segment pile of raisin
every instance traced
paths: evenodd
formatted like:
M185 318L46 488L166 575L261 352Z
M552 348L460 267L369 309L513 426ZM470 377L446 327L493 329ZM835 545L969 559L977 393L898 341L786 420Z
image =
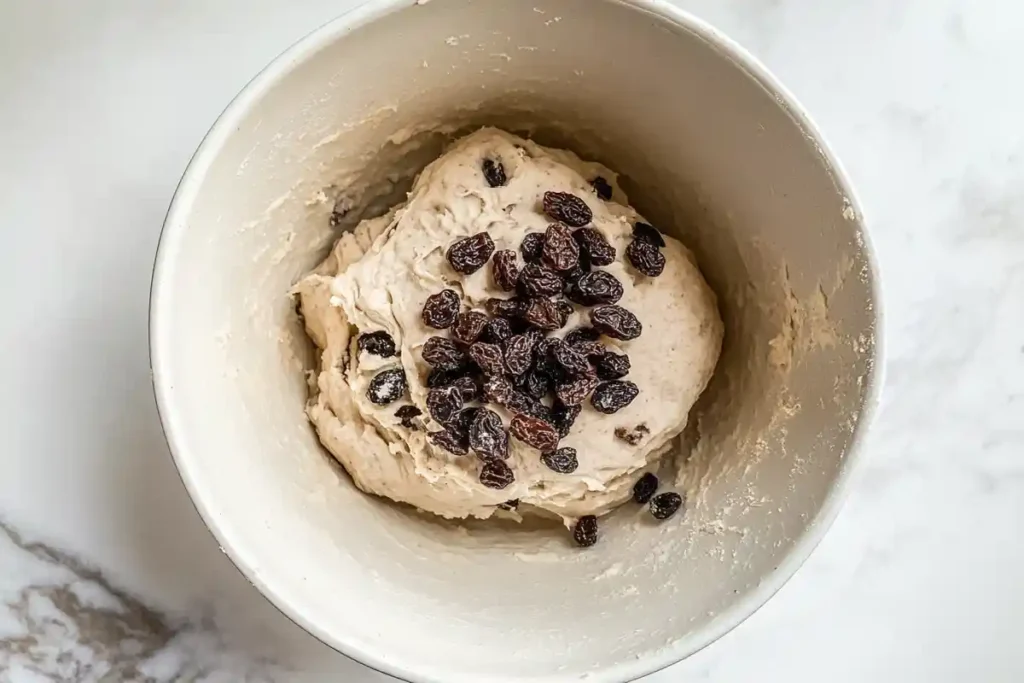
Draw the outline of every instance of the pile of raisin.
M684 497L676 492L665 492L655 495L659 484L657 476L647 471L638 479L633 488L633 500L640 505L648 504L650 513L655 519L664 520L674 515L685 503Z

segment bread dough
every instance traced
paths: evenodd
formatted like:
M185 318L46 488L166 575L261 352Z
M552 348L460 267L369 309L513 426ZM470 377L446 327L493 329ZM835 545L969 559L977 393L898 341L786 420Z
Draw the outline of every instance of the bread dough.
M686 425L688 412L710 378L720 351L723 329L715 298L684 245L666 235L664 272L656 279L639 274L623 256L632 236L632 223L643 219L628 204L611 171L568 152L548 148L495 129L483 129L458 141L419 175L406 202L384 216L365 221L339 239L327 259L296 286L308 333L322 354L308 413L325 447L340 461L360 489L449 518L490 517L505 500L520 499L519 512L551 512L569 523L585 514L603 514L629 498L634 481L657 463ZM430 368L420 358L425 341L440 332L423 325L420 314L427 297L449 287L462 294L463 306L481 310L487 298L508 296L495 286L489 265L466 277L453 271L444 254L454 241L486 230L498 249L516 249L527 232L543 232L551 220L540 211L544 191L570 192L585 200L593 212L593 224L617 250L617 261L604 268L622 282L625 292L618 304L633 312L643 324L642 336L626 343L602 337L609 348L628 354L632 365L627 379L639 386L640 394L630 405L611 415L596 412L587 401L570 434L559 444L577 449L579 466L573 474L558 474L541 464L538 451L510 437L510 464L516 481L504 490L488 489L477 480L482 460L472 455L456 456L428 442L427 433L440 427L427 416L425 380ZM387 406L374 405L365 395L375 373L400 364L405 369L410 389L404 398ZM384 330L395 339L401 357L381 358L355 348L359 333ZM490 188L480 169L484 158L500 159L509 178L506 186ZM394 412L410 402L420 408L425 431L404 428ZM613 202L599 200L589 182L600 174L614 186ZM558 336L588 322L586 309L578 307ZM493 404L507 425L511 415Z

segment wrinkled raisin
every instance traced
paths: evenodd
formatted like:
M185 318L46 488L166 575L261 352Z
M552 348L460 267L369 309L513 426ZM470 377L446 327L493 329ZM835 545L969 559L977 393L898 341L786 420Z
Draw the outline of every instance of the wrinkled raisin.
M652 498L649 505L652 516L659 520L664 520L669 518L677 512L683 504L683 498L677 492L666 492L657 495Z
M512 499L496 505L498 508L509 511L512 511L517 509L520 503L519 499Z
M359 336L357 344L360 351L365 351L371 354L383 357L394 357L397 353L395 342L391 335L384 331L374 331L376 332L366 333Z
M561 340L550 346L550 352L556 361L560 364L567 374L574 377L591 375L594 372L585 356L580 353L575 349Z
M457 272L468 275L480 269L488 261L495 249L493 241L485 231L455 242L448 250L446 256L450 264Z
M607 351L595 359L594 365L598 378L602 380L613 380L620 379L629 373L631 364L628 355Z
M639 392L638 388L634 383L627 381L614 380L601 383L594 391L591 400L592 406L601 413L610 414L615 412L628 405L635 399Z
M456 292L450 289L446 289L428 297L422 311L422 319L425 325L437 329L445 329L454 324L460 308L460 301Z
M402 426L409 429L416 429L417 425L411 421L421 415L422 411L417 407L413 405L403 405L396 410L395 415L399 419Z
M605 201L607 201L611 199L613 191L612 187L605 178L601 176L596 176L591 182L591 184L599 198Z
M508 340L505 350L505 360L508 371L515 375L520 375L528 370L532 364L533 350L538 340L536 335L525 333L523 334L515 335Z
M631 312L617 305L604 305L592 309L589 314L592 325L602 333L610 337L621 340L631 340L637 338L642 332L642 324Z
M575 350L586 357L590 358L593 365L593 363L595 358L599 357L607 353L607 349L600 343L595 341L580 341L573 345L572 345Z
M588 258L590 263L595 266L609 265L615 261L616 255L615 249L607 240L601 232L594 228L585 227L577 230L573 233L573 237L580 247L580 252Z
M557 447L559 436L555 428L548 422L542 419L523 414L517 414L511 419L510 428L511 434L521 441L543 452L552 451Z
M665 265L665 257L656 247L648 242L634 239L628 246L625 253L630 263L642 274L655 278L663 272Z
M507 291L515 291L519 276L519 269L515 252L511 250L499 250L494 255L492 261L492 272L495 283L501 289Z
M594 545L598 539L598 524L596 516L592 515L586 515L579 518L573 530L573 537L575 542L581 547L589 547Z
M624 290L620 282L612 275L606 271L596 270L582 276L567 294L572 301L585 306L593 306L601 304L611 304L616 302L623 296Z
M557 273L541 264L528 264L520 271L517 290L524 296L531 297L551 296L562 293L565 283Z
M525 235L520 245L520 251L524 259L528 263L535 263L541 260L544 242L544 237L543 233L532 232Z
M484 329L487 323L488 319L484 314L476 311L469 311L458 314L452 330L452 336L458 341L468 345L473 343L478 340Z
M499 317L491 320L487 323L483 336L483 340L493 344L502 344L508 341L513 335L512 325L509 320L503 317Z
M555 223L548 226L545 234L543 250L543 260L546 265L556 271L566 271L570 270L579 263L579 245L573 238L571 230L565 225L560 223Z
M514 318L520 316L525 309L526 304L525 300L516 297L508 299L492 298L486 300L484 306L488 313L492 316L498 318Z
M522 316L524 320L542 330L551 331L559 329L564 323L562 312L554 302L544 298L536 298L531 300Z
M637 222L633 227L633 236L635 240L641 240L647 242L656 247L661 248L666 246L664 239L660 232L656 228L649 224L642 222Z
M581 227L589 223L592 219L592 211L584 200L569 193L547 191L543 197L543 206L545 214L572 227Z
M479 399L482 393L482 384L476 379L469 376L465 376L457 378L451 382L451 386L458 388L462 395L464 402L469 402Z
M507 433L498 414L486 408L482 408L476 411L469 429L469 445L482 459L507 459L509 454Z
M506 370L501 347L495 344L491 344L483 342L477 342L470 346L469 351L470 356L486 375L502 375Z
M614 431L615 436L631 445L636 446L651 432L645 423L641 423L630 429L623 427L617 427Z
M598 384L596 377L591 377L583 376L572 380L561 383L556 386L555 394L559 401L566 405L580 405L590 393L594 391Z
M574 472L578 467L577 453L575 449L570 447L563 447L551 452L542 454L541 459L542 463L552 470L562 474L568 474Z
M639 504L646 504L654 495L657 489L659 482L657 476L650 472L646 472L640 477L634 485L633 490L633 500Z
M371 402L378 405L384 405L392 403L405 393L407 386L405 371L401 368L397 368L383 371L374 376L369 385L366 395Z
M600 337L600 333L595 329L591 327L579 327L572 330L564 337L564 343L574 346L578 343L584 341L596 342Z
M464 401L460 389L454 386L450 386L431 389L428 393L427 400L427 408L432 418L439 423L447 425L455 421L464 406Z
M482 484L489 488L501 490L513 483L514 479L514 475L510 467L503 461L499 459L492 459L484 462L479 475L479 479Z
M503 166L500 161L497 162L489 158L485 158L482 163L482 172L487 182L490 187L497 187L507 185L507 177Z
M468 441L465 436L452 431L448 429L443 429L439 431L429 433L428 436L432 443L443 448L456 455L466 455L468 452Z
M551 387L551 379L546 375L539 372L535 369L531 369L523 374L520 386L521 390L531 397L538 400L542 398L547 394Z
M466 363L466 354L453 340L443 337L435 336L428 339L422 348L422 356L423 360L437 370L445 370L449 371L458 369Z
M552 410L552 417L553 423L558 431L561 438L565 438L569 433L575 421L582 411L582 406L578 404L574 405L566 405L557 401Z

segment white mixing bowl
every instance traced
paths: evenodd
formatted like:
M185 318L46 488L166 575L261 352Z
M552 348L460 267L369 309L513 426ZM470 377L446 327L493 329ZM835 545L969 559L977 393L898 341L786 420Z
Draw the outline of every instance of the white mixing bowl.
M875 271L858 207L846 177L792 97L750 55L703 23L659 0L382 0L366 4L317 31L283 54L238 96L205 139L180 184L164 227L154 274L151 326L152 365L162 420L182 478L207 524L239 568L282 611L329 645L377 669L414 681L454 683L489 681L628 680L673 663L718 638L759 607L803 562L836 512L879 385L879 299ZM624 188L641 212L692 247L719 300L728 331L720 365L681 443L681 481L689 499L686 515L658 525L631 503L603 522L601 543L585 551L567 544L565 530L541 524L448 523L361 493L321 448L303 412L312 355L287 292L321 257L338 232L400 196L413 173L438 154L454 133L485 123L530 133L541 142L571 148L624 174ZM334 229L328 220L334 206L348 211Z

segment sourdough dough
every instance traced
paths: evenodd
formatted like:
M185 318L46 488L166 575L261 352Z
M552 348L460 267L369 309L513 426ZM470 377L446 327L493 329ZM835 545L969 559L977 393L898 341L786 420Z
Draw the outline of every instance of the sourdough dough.
M710 378L720 351L723 329L715 298L684 245L666 235L665 270L658 278L645 277L630 266L624 256L634 222L642 220L615 183L615 174L598 164L582 161L572 153L547 148L495 129L483 129L458 141L419 175L406 202L382 217L364 221L340 238L327 259L296 286L308 333L322 353L308 412L323 444L344 466L360 489L449 518L490 517L505 500L520 499L520 512L545 511L562 517L567 524L585 514L603 514L629 498L634 481L666 452L686 425L688 412ZM600 414L586 403L570 434L560 444L578 450L579 467L573 474L557 474L541 464L538 451L510 437L510 464L517 480L505 490L491 490L477 481L481 461L472 454L458 457L428 442L426 432L440 428L427 416L425 379L429 370L420 355L426 339L440 333L423 325L420 314L427 297L449 287L461 293L464 305L482 310L486 298L507 296L494 285L489 265L466 277L451 270L444 253L455 240L486 230L498 249L516 249L527 232L543 232L551 220L540 211L544 191L570 192L584 199L593 211L593 224L616 249L618 260L605 268L623 284L626 293L618 303L634 313L644 325L642 336L627 343L601 338L611 349L629 354L632 365L628 378L641 389L638 398L614 415ZM373 405L365 396L370 380L380 370L400 365L405 367L410 390L402 400L386 406ZM384 330L396 341L400 357L382 358L355 349L359 333ZM489 188L480 169L484 158L501 159L508 177L507 186ZM426 431L403 428L394 411L410 402L420 408ZM588 182L600 174L614 185L613 201L601 201ZM578 326L588 324L585 309L578 307L559 337ZM500 408L489 406L501 414L507 426L511 416Z

